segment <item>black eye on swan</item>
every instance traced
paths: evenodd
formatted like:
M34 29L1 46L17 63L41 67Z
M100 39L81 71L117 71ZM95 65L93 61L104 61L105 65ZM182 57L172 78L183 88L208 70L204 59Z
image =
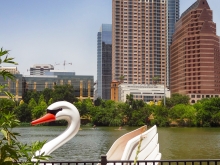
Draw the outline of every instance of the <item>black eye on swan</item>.
M58 108L60 109L54 110L47 109L47 113L51 113L51 114L55 115L60 111L62 111L62 108Z

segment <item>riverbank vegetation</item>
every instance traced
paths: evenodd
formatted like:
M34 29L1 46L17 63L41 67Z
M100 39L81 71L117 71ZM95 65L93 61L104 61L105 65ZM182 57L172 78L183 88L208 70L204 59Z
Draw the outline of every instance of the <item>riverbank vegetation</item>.
M148 104L140 100L135 100L132 95L127 95L126 102L117 102L110 100L103 100L99 98L93 102L91 99L79 100L73 95L74 87L70 85L56 85L53 90L51 89L46 89L42 92L29 90L25 92L22 100L18 103L14 103L13 101L6 99L0 99L0 105L7 105L7 109L11 111L16 115L17 119L24 123L28 123L35 119L40 117L46 113L47 106L56 101L65 100L74 104L79 110L82 120L88 122L82 122L82 124L91 123L100 126L121 126L125 125L132 126L141 126L145 124L149 125L168 126L186 126L209 127L220 126L220 98L209 98L203 99L193 105L189 104L189 96L178 94L174 94L169 98L165 98L165 105L163 99L157 103L151 102ZM57 124L65 124L65 122L55 123Z

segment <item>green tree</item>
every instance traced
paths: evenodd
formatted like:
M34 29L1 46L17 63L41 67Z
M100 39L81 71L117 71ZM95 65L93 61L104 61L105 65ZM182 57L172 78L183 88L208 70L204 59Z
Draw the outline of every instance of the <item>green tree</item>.
M172 121L175 121L179 124L177 125L186 126L192 126L196 125L196 109L192 106L190 105L178 104L176 105L169 110L169 116Z
M31 98L28 104L28 108L32 109L37 106L37 104L34 98Z
M41 93L38 91L30 90L26 90L28 91L25 91L22 97L22 98L25 103L29 103L30 100L33 99L37 102L39 100Z
M29 145L21 143L17 140L17 136L19 136L19 133L13 132L12 129L18 126L19 126L19 121L18 121L10 108L12 108L11 104L5 104L6 102L9 103L8 101L4 101L4 105L3 102L1 107L0 105L0 127L1 131L0 142L0 164L3 165L12 165L16 163L21 165L22 164L30 164L32 157L39 160L44 160L49 157L45 156L41 156L35 158L34 153L42 147L45 142L37 142L31 145ZM0 54L0 64L5 63L16 64L13 60L13 58L8 58L8 50L3 50L1 47ZM4 70L0 71L0 75L5 79L9 79L14 80L14 75ZM0 92L4 92L9 98L10 99L14 101L14 96L10 93L5 91L4 88L6 86L0 85ZM22 159L22 162L18 162L21 161Z
M134 100L133 95L131 93L130 95L126 95L126 103L130 106L132 107Z
M149 124L148 121L148 120L150 116L150 109L148 105L146 103L145 106L141 107L140 106L138 110L134 110L132 113L132 116L129 122L127 123L131 126L142 126L148 124Z
M47 107L47 106L46 102L42 101L41 100L40 104L39 104L32 109L32 119L36 119L39 118L45 114L45 110Z
M94 102L95 107L96 106L100 106L102 104L102 100L99 96Z
M120 83L123 83L124 81L125 76L123 75L122 74L119 78Z
M92 110L91 108L90 114L91 112L91 120L93 124L103 126L109 126L109 124L108 111L104 108L101 106L95 106Z
M116 102L117 106L117 109L119 117L122 119L122 124L120 125L127 125L128 124L128 120L127 116L125 112L127 111L125 110L129 108L129 106L128 105L122 102Z
M52 104L53 103L53 99L51 97L48 102L48 106Z
M196 126L197 124L197 118L196 114L197 116L196 109L191 105L186 105L186 110L184 116L184 118L187 120L185 121L188 126Z
M69 102L72 103L77 101L77 99L74 94L74 89L72 85L67 84L65 85L56 85L54 88L53 98L54 102L59 101L64 101L64 100Z
M202 106L203 107L198 110L198 107L197 109L197 113L198 119L199 117L201 121L203 126L219 126L220 120L220 98L208 98L200 100L198 104L197 105L196 103L197 107L200 102Z
M154 76L156 77L152 77L153 84L155 84L155 85L160 81L160 77L158 76Z
M105 100L104 102L103 100L102 107L108 112L107 116L106 116L109 123L109 126L121 126L123 123L123 115L122 111L118 108L118 104L114 101L110 100Z
M185 108L186 108L184 104L178 104L176 105L169 110L169 116L171 120L181 120L181 122L184 118Z
M45 102L44 96L45 95L41 94L39 100L38 101L38 105L42 103L40 102Z
M8 56L9 50L3 50L3 48L1 48L0 53L0 64L4 63L16 65L18 64L12 60L14 60L14 58L9 58ZM14 78L14 75L9 72L5 70L3 70L0 72L0 76L1 76L5 79L10 78L8 79L14 80L15 76ZM8 92L3 92L7 95L8 95Z
M24 103L22 104L18 105L20 106L15 107L14 112L16 116L17 119L21 122L28 122L28 123L32 121L31 115L32 117L31 110L28 106L28 104Z
M85 99L81 101L79 101L73 104L77 107L77 108L79 111L81 117L89 117L90 115L90 111L94 106L92 100L90 98L86 98L88 99Z
M153 106L149 106L151 114L152 114L151 118L148 119L151 120L151 124L153 125L157 124L155 125L162 126L169 126L170 123L168 110L167 107L154 105Z
M172 93L171 98L166 98L166 105L169 109L178 104L181 104L188 105L189 103L190 98L186 95L182 95L177 93L174 94L173 95ZM162 101L163 103L163 100Z
M45 143L45 141L43 142L35 142L30 145L24 144L18 141L17 138L20 134L16 132L13 132L12 129L20 125L18 119L17 121L15 115L10 112L8 113L4 113L1 111L0 125L2 136L0 136L0 164L3 165L13 165L16 163L19 165L27 165L34 164L30 162L33 157L37 160L45 160L50 157L48 156L40 156L36 157L34 156L36 151L42 148L42 147ZM38 165L39 161L35 163Z
M11 99L7 99L3 98L1 99L0 100L0 107L4 107L4 110L7 111L13 111L13 109L14 109L16 105L14 101Z
M43 95L46 103L48 103L49 106L51 103L49 105L48 101L49 102L52 97L53 99L53 89L45 88L42 92Z

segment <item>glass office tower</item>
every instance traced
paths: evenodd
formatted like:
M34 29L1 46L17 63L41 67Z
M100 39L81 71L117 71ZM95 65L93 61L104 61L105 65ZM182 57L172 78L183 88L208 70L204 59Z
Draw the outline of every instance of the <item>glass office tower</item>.
M171 86L169 85L170 81L170 46L172 42L172 35L174 34L175 30L175 24L179 19L179 0L167 0L167 26L168 24L167 29L168 34L167 41L167 51L168 49L167 54L167 86Z
M97 90L96 97L98 97L107 100L111 98L110 92L112 77L112 25L110 24L102 24L100 30L97 35Z

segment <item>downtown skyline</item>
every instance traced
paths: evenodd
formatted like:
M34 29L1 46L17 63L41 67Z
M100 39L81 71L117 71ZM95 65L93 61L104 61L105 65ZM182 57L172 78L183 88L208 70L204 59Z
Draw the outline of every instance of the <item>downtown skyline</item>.
M0 41L0 45L3 49L10 50L9 57L14 57L16 62L20 65L17 66L21 74L29 75L29 68L35 64L50 64L54 65L54 68L59 70L74 71L78 75L93 75L95 81L97 74L97 32L103 23L112 24L112 0L95 0L90 3L90 0L74 1L67 0L64 4L60 1L53 1L49 0L45 1L32 1L24 0L19 2L10 0L6 1L1 0L1 4L0 11L2 16L1 20L4 24L0 31L1 40ZM213 20L216 24L217 28L217 35L220 35L220 21L218 8L220 1L212 0L207 0L213 12ZM180 0L180 15L192 4L196 1L194 0ZM72 65L63 65L64 61L68 63L72 63Z

